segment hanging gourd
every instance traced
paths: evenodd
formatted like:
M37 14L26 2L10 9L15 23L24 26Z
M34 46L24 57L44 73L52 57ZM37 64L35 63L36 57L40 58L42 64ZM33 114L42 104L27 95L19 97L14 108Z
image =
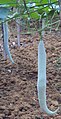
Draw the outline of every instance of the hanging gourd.
M47 106L46 101L46 53L43 40L40 40L38 48L38 79L37 84L38 94L38 98L40 106L41 109L49 115L51 115L56 114L59 108L58 109L54 111L50 111Z
M38 77L37 86L38 94L38 98L40 106L40 107L43 111L49 115L52 115L56 114L59 108L57 110L53 111L49 110L47 106L46 99L46 53L43 40L42 41L42 37L41 39L38 46ZM43 18L42 23L42 29L44 29L44 22L45 22ZM42 36L44 36L44 30L42 33Z
M3 40L4 39L3 43L5 54L6 55L7 54L9 58L12 62L13 64L14 62L11 56L8 43L8 25L7 21L5 21L9 13L9 9L4 7L0 7L0 18L2 21L3 27L2 25L3 31L3 38L4 36Z
M4 22L3 25L4 37L4 47L5 51L12 63L14 63L14 62L11 55L9 48L8 41L8 23L6 22Z

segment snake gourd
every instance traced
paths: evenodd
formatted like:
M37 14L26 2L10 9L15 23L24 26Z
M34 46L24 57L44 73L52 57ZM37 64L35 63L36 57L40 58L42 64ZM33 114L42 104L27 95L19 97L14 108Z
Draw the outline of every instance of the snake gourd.
M40 106L40 107L43 111L49 115L53 115L56 114L59 108L57 110L53 111L49 110L47 106L46 99L46 53L43 40L40 40L38 48L38 77L37 86L38 94L38 98Z
M14 63L14 62L11 55L9 48L8 41L8 26L7 21L5 22L3 22L3 26L4 36L4 47L5 51L12 63Z
M6 19L9 12L9 9L2 6L1 8L0 6L0 19L2 20L3 28L3 35L4 39L3 37L4 41L4 48L5 52L8 56L13 64L14 62L10 53L8 42L8 25L7 21L5 22Z

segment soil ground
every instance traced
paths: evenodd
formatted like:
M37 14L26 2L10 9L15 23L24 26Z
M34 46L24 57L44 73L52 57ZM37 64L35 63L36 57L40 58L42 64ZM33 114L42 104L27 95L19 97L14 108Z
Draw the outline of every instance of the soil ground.
M43 112L42 111L40 108L38 100L37 89L38 68L38 49L39 37L38 33L36 33L32 35L21 35L21 39L20 40L21 44L19 48L17 45L17 41L15 25L13 29L13 27L10 28L9 43L9 45L13 59L15 62L15 64L12 64L8 57L7 61L4 61L2 49L0 47L0 119L43 119L61 119L61 109L58 111L58 115L53 116L49 116ZM46 31L45 35L43 39L45 44L47 56L47 92L46 90L47 96L47 104L49 108L49 109L54 110L59 106L61 108L61 35L59 31L52 31L51 33ZM13 42L15 42L15 46L14 47ZM2 44L2 40L1 40L0 41ZM1 38L1 36L0 35L0 40Z

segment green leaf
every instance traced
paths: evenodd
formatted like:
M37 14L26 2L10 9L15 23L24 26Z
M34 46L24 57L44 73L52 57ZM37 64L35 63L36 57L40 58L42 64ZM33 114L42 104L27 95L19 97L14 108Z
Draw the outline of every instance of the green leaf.
M41 0L26 0L26 3L40 3Z
M16 0L0 0L0 6L3 5L7 5L4 7L10 6L8 7L12 7L16 6L16 2L17 4Z
M40 17L40 15L36 12L32 13L31 12L30 17L34 19L39 19Z
M38 14L42 15L41 14L45 11L42 9L44 7L39 7L37 10Z
M15 0L0 0L0 4L7 4L8 3L9 4L17 1Z
M57 2L59 0L51 0L51 2Z
M41 0L41 3L44 4L48 4L48 0Z
M55 10L53 8L52 10L48 12L48 16L52 17L54 14Z

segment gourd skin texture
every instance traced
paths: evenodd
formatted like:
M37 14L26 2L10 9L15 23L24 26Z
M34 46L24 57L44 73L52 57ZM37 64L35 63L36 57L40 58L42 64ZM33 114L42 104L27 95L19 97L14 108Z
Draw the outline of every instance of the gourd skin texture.
M47 106L46 101L46 52L44 46L43 40L40 40L38 48L38 77L37 86L38 94L38 98L41 109L49 115L53 115L56 114L59 108L58 109L54 111L50 111Z
M9 50L8 39L8 26L7 22L4 22L3 25L4 37L4 48L6 53L10 59L13 64L14 62L12 58Z

